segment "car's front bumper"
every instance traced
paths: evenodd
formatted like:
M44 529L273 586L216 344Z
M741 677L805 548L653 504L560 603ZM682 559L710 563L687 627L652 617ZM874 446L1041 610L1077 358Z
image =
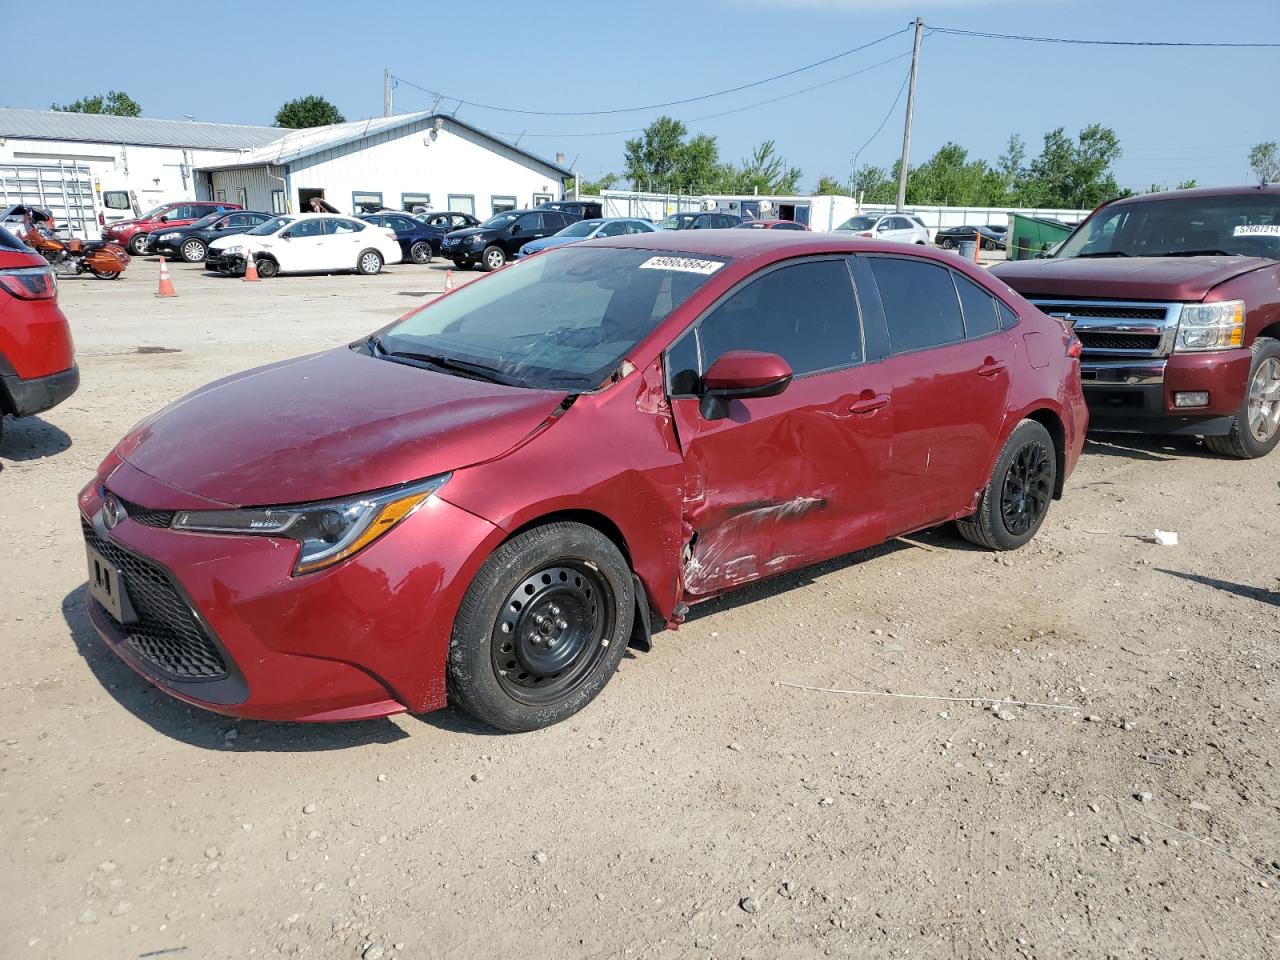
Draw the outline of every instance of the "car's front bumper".
M0 373L0 389L3 393L6 405L15 416L27 416L36 414L54 407L72 395L79 386L80 376L77 364L73 364L69 369L49 375L24 379L17 376ZM0 415L4 412L1 408Z
M1247 348L1200 354L1174 354L1167 358L1123 360L1084 360L1080 366L1085 396L1089 406L1091 430L1180 435L1218 435L1227 433L1242 404L1251 362L1251 353ZM1194 407L1178 407L1175 402L1178 394L1207 391L1209 403Z
M246 267L246 260L241 254L232 255L221 251L208 250L206 254L204 265L207 270L235 275L244 274Z
M339 721L437 709L445 704L445 667L453 620L465 589L499 532L493 525L435 496L391 532L355 556L327 570L299 577L290 575L298 546L288 539L187 533L129 518L106 530L101 481L96 479L80 493L79 504L88 545L103 537L108 561L123 563L126 596L131 577L145 576L137 625L121 626L93 597L85 596L98 635L131 667L166 692L193 705L233 716L278 721ZM107 478L112 493L131 504L163 501L169 507L194 506L189 496L168 489L125 463ZM172 645L160 631L167 616L189 617L203 634L203 649ZM166 579L173 585L163 605L143 592ZM186 658L206 675L192 677ZM187 625L180 637L201 639ZM225 670L209 669L220 657Z

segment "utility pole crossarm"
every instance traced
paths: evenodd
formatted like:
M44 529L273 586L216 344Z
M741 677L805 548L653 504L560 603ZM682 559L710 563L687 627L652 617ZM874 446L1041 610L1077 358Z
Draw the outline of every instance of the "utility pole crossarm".
M896 212L900 213L904 212L906 190L909 166L909 158L915 95L918 66L924 21L918 16L915 21L914 44L910 72L910 76L898 186L896 201Z

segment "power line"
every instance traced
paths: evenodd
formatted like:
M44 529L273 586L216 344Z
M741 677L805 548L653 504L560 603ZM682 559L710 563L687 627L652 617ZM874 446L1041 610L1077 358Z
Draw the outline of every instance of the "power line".
M1210 42L1204 41L1186 42L1133 40L1105 40L1004 34L943 27L931 26L929 32L980 38L1042 43L1107 46L1140 47L1202 48L1280 48L1280 42Z
M899 88L893 101L875 131L854 153L850 164L851 172L851 183L856 170L857 160L862 153L879 135L896 109L910 79L910 72L908 72Z
M543 111L504 107L465 100L417 84L402 77L392 75L396 81L445 100L457 100L460 105L508 113L542 116L600 116L660 109L697 102L749 89L805 72L867 49L906 32L910 26L877 39L818 61L772 76L737 86L693 97L642 106L589 111Z

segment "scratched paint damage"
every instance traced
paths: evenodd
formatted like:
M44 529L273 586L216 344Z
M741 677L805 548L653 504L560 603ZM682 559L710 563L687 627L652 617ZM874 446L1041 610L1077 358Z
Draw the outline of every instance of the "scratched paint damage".
M779 502L759 501L740 505L728 512L723 522L696 532L683 551L683 582L685 590L692 594L705 594L765 577L788 568L803 558L770 547L793 541L785 532L786 525L828 505L827 498L819 496L802 496ZM768 528L776 525L780 528L776 534Z

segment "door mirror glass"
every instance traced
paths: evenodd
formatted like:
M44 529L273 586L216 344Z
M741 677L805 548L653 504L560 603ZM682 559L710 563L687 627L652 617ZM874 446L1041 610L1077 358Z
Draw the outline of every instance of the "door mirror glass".
M723 419L728 413L728 400L778 396L785 390L792 380L793 370L780 355L761 351L745 350L731 350L721 355L702 376L700 411L706 420Z
M294 233L291 231L287 231L280 235L281 240L289 240L294 237Z

